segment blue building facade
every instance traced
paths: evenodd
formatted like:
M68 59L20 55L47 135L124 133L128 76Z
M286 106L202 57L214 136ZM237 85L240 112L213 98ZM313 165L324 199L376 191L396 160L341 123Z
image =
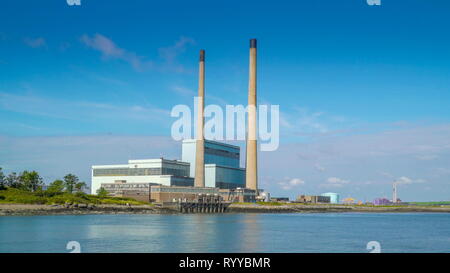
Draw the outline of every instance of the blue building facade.
M214 141L205 140L205 153L204 157L205 161L205 187L216 187L224 189L232 189L240 187L245 188L245 169L239 167L240 159L240 147ZM190 163L190 176L193 176L195 172L195 162L196 140L184 140L182 146L182 161Z

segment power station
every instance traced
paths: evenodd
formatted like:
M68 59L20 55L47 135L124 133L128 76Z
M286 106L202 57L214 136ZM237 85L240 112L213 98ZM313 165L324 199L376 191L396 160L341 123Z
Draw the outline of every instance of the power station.
M250 202L255 201L258 191L257 137L257 39L250 39L249 68L248 103L248 113L245 169L239 167L240 157L240 147L215 141L204 139L205 78L205 50L200 50L199 63L198 94L198 111L196 120L197 126L195 139L182 140L182 161L161 158L157 159L129 160L128 164L116 165L92 165L91 184L91 193L95 194L101 188L106 189L111 195L129 197L144 201L169 202L178 199L195 199L197 195L208 194L219 196L228 201Z

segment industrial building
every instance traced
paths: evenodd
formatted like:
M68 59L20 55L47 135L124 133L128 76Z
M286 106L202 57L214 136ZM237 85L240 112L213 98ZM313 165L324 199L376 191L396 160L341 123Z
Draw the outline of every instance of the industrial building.
M206 187L215 187L223 189L232 189L240 187L245 187L245 169L239 167L240 161L240 147L214 141L204 140L204 179ZM191 173L195 173L196 165L196 152L197 140L184 140L182 146L182 161L190 163L190 169Z
M186 187L170 186L158 185L150 187L150 199L149 201L153 202L162 203L166 202L187 201L192 201L196 199L198 195L219 196L219 188L201 187Z
M194 201L199 195L210 196L220 196L221 200L229 202L255 202L255 192L250 189L241 188L233 189L222 189L210 187L196 187L174 186L169 186L153 183L133 183L118 182L114 183L102 183L101 186L103 188L108 192L110 196L132 198L139 201L160 203L182 201Z
M240 147L204 139L205 58L205 50L200 50L199 69L199 84L198 88L199 106L197 121L197 130L196 139L184 140L182 144L182 160L153 159L129 160L128 164L118 165L92 165L91 186L91 193L95 194L102 187L112 195L130 197L141 200L149 199L158 202L166 202L177 199L195 199L195 194L221 194L227 201L254 202L258 194L257 181L257 137L256 124L257 120L256 79L256 39L250 39L250 46L249 84L248 99L248 115L246 169L240 167Z
M314 203L312 204L319 203L330 203L330 197L328 196L322 196L304 195L299 195L296 200L297 202L302 203Z
M250 189L246 188L238 188L234 189L220 189L218 193L222 196L224 201L235 202L241 202L252 203L256 201L256 194L255 190Z
M355 199L351 197L349 197L345 198L342 202L344 203L342 204L348 204L346 205L353 204L355 203Z
M194 186L194 181L190 174L189 163L161 158L159 159L129 160L128 164L118 165L96 165L92 166L91 175L91 193L96 194L97 190L102 186L100 185L109 183L114 184L118 182L121 183L152 183L170 186Z
M272 197L268 200L270 200L270 202L289 202L289 198L287 197Z
M339 198L339 194L330 192L329 193L325 193L321 194L321 196L325 196L330 197L330 203L333 204L338 204L340 202Z
M374 199L372 203L375 205L379 206L386 205L392 205L392 202L386 198L377 198L375 199Z
M92 178L91 191L94 195L102 184L113 184L118 182L125 183L150 183L168 186L194 186L194 178L190 175L195 172L196 148L196 140L184 140L182 146L182 161L162 159L129 160L128 164L120 165L98 165L92 166ZM226 189L245 188L245 169L239 168L240 154L240 147L213 141L204 140L205 149L205 187Z
M139 201L149 202L150 198L150 194L151 186L160 185L155 183L127 183L118 181L115 183L102 183L101 186L103 188L108 192L110 196L117 197L121 197L132 198Z

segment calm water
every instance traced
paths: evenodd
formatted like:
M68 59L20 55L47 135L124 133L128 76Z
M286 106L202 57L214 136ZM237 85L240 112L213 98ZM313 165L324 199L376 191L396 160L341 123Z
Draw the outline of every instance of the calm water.
M382 252L450 252L450 214L424 214L420 213L402 214L364 214L350 213L346 214L235 214L213 215L103 215L0 217L0 252L69 252L66 248L67 241L79 241L82 252L367 252L366 247L368 241L377 241L381 244Z

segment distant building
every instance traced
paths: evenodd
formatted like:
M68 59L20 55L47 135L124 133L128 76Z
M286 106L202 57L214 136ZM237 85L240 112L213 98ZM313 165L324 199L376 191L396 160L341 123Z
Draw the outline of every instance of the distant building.
M262 189L259 189L259 194L256 198L257 201L264 202L270 202L270 193Z
M304 195L299 195L296 200L297 202L304 203L330 203L330 197L328 196L322 196Z
M114 183L118 182L122 183L154 183L169 186L193 186L194 180L190 176L190 168L189 163L179 161L160 158L161 159L129 160L128 164L118 165L98 165L92 166L91 194L96 194L97 190L101 187L101 184Z
M251 189L245 188L238 188L234 189L220 189L218 193L222 196L224 201L252 203L256 201L256 191Z
M328 192L330 193L325 193L321 194L321 196L325 196L330 197L330 203L333 204L338 204L340 200L339 199L339 195L338 193L334 193Z
M203 188L199 187L182 187L174 186L156 185L152 185L150 189L150 201L160 203L182 201L193 201L197 199L199 195L207 195L211 196L212 195L219 196L219 188L213 188L207 187Z
M207 187L171 186L167 186L154 183L127 183L118 181L115 183L102 183L101 186L103 188L108 192L110 196L132 198L139 201L163 203L167 202L190 201L195 201L200 195L209 196L220 196L222 201L237 202L255 202L256 192L253 190L244 188L230 189L223 189Z
M386 198L376 198L375 200L374 198L373 204L376 205L388 205L392 204L392 202Z
M346 197L343 201L343 204L353 204L355 203L355 199L350 197L347 198Z
M270 200L272 202L289 202L289 198L287 197L271 197Z
M119 197L132 198L139 201L150 202L150 194L151 186L158 185L154 183L127 183L119 181L113 183L102 183L101 186L103 188L107 191L109 195L115 197Z

